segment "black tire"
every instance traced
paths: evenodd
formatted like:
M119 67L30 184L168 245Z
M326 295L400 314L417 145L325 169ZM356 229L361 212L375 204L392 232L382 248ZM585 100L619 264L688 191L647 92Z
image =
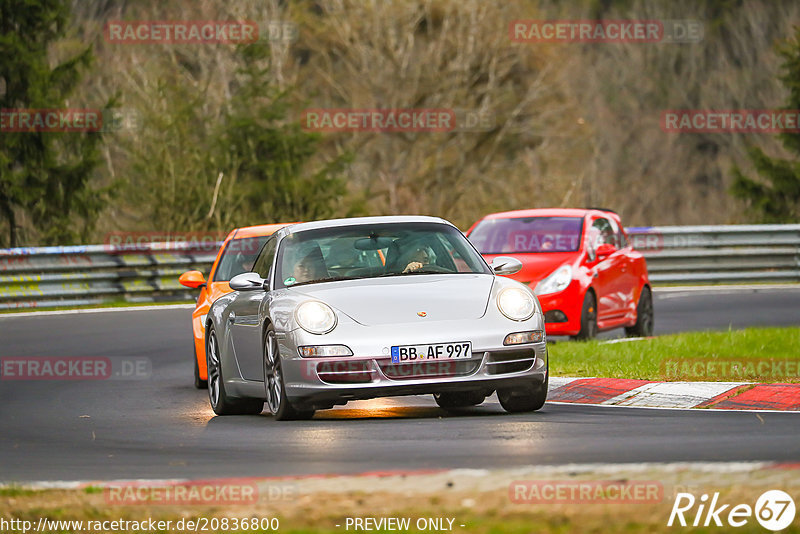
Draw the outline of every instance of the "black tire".
M581 327L579 333L573 337L573 339L580 340L589 340L596 337L598 328L597 325L597 309L596 298L593 292L588 290L584 298L581 315Z
M625 328L626 337L648 337L653 335L654 329L654 314L652 296L650 287L644 286L637 307L637 319L634 326Z
M219 358L219 348L214 327L210 327L207 335L206 354L208 373L208 386L209 398L213 411L218 415L256 415L262 413L264 406L263 400L250 398L237 398L228 396L225 390L221 364Z
M299 409L292 404L287 397L285 385L281 368L281 360L273 326L269 325L264 337L263 361L264 365L266 405L277 421L294 420L304 420L311 419L315 413L315 409L307 410Z
M516 388L498 389L497 393L500 404L508 413L519 413L536 411L540 409L544 406L547 396L548 390L549 374L543 383L535 383L527 388Z
M193 357L194 377L194 387L197 389L208 389L208 381L200 378L196 346L193 341L193 351L194 359Z
M446 410L464 408L479 405L485 400L486 396L483 391L466 391L462 392L446 392L436 393L433 395L436 402L440 407Z

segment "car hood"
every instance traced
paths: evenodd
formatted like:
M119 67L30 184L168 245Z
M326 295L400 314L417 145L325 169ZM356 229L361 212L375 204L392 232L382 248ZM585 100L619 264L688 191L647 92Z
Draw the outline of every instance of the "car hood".
M333 282L297 287L297 291L309 297L323 301L360 323L368 326L406 323L424 320L464 320L480 318L485 314L495 276L483 274L451 274L447 275L411 275Z
M540 281L549 275L557 268L565 263L570 263L574 262L578 253L576 252L547 252L545 253L511 254L483 255L487 262L491 264L492 260L498 256L509 256L517 259L522 262L522 269L517 273L508 277L520 282L527 284Z

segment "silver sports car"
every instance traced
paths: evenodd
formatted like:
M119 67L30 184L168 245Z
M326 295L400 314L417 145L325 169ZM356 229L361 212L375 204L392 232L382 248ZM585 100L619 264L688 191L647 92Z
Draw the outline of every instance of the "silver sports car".
M511 413L541 409L547 394L548 362L543 315L537 299L527 286L498 275L515 274L522 265L515 258L497 257L490 267L459 230L444 219L417 216L398 216L344 219L295 224L277 231L264 245L251 271L230 280L233 292L216 300L207 316L206 335L210 402L216 414L258 414L265 403L278 420L311 418L316 410L329 408L356 399L431 393L441 408L454 409L477 405L496 390L502 407Z

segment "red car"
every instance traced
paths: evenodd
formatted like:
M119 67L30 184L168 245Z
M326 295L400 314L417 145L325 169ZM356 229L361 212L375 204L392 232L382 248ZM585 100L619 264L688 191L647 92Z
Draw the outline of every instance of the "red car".
M537 295L545 315L547 335L571 335L578 339L591 339L598 331L624 327L628 336L652 336L654 321L652 294L644 257L632 247L617 213L601 209L553 209L524 210L490 214L477 221L467 232L468 237L489 262L497 256L510 256L521 261L524 267L511 277L530 286Z

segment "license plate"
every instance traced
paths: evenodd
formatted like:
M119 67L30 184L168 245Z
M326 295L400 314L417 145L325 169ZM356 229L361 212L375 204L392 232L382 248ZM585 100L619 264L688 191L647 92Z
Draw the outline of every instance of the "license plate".
M471 342L456 342L452 343L448 343L421 345L391 346L391 359L392 363L398 363L413 362L425 360L436 360L459 359L470 358L472 354Z

